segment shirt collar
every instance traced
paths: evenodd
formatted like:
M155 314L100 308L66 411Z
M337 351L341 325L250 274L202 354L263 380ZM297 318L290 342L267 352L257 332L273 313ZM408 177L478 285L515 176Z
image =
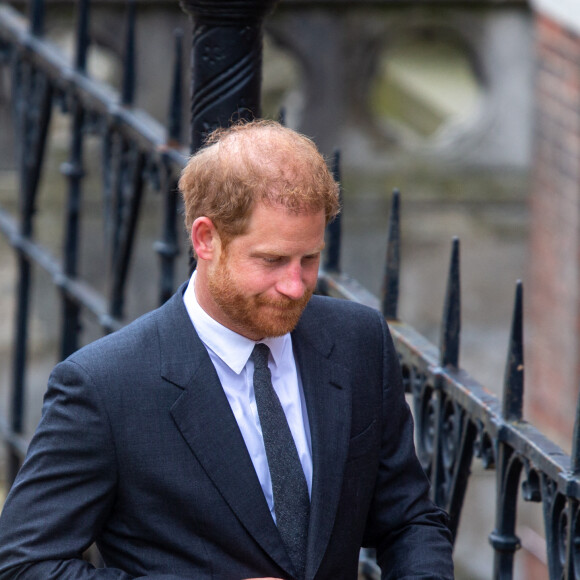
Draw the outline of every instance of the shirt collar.
M195 294L195 282L196 272L194 271L183 297L185 306L191 320L202 342L237 374L241 373L247 362L257 342L266 344L270 348L273 359L276 366L280 365L284 357L291 348L291 338L289 333L279 337L271 337L255 342L227 328L207 314L199 304Z

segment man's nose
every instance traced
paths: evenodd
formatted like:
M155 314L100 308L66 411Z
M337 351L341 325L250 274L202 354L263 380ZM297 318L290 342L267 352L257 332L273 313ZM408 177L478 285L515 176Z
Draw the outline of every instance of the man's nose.
M282 277L277 286L278 292L294 300L302 298L306 290L306 286L303 279L303 271L301 265L293 265L291 264L285 269Z

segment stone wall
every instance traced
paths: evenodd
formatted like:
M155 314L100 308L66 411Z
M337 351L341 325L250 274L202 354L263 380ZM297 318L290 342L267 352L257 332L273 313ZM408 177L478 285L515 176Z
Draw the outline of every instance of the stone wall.
M461 2L450 5L413 2L398 3L394 9L385 2L366 3L342 2L330 11L327 4L281 3L266 24L266 31L299 63L300 79L295 91L301 97L285 104L290 124L315 137L322 150L329 154L337 146L343 151L345 160L369 171L384 168L386 163L401 164L401 156L411 155L433 165L444 163L457 167L527 169L530 161L529 148L531 120L531 77L533 64L531 12L525 3L513 3L501 7L485 2ZM478 85L477 101L466 116L450 119L426 140L400 129L392 117L379 118L371 109L369 95L381 74L380 61L417 39L422 39L422 45L428 52L439 42L455 47L468 58ZM452 82L451 71L443 69L431 84L446 85ZM425 92L414 96L428 103L430 96Z

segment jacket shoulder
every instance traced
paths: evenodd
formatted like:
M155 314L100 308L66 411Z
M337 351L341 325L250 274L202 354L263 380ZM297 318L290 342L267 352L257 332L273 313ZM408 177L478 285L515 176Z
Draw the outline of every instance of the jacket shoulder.
M163 335L171 335L175 337L189 333L195 333L183 304L182 292L178 292L164 304L156 309L144 314L117 331L91 342L68 357L67 361L75 363L89 370L95 367L102 367L104 362L109 366L115 366L121 368L135 362L151 362L159 357L159 345Z
M305 321L318 321L318 323L344 325L363 327L369 324L375 325L383 319L382 314L377 310L367 306L348 300L316 295L311 298L303 316Z

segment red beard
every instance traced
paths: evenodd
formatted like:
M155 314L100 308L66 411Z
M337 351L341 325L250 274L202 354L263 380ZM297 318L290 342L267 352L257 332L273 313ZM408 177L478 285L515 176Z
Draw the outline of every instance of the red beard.
M282 296L276 299L266 297L259 295L246 296L239 291L231 274L225 253L224 253L216 270L208 278L208 288L213 300L230 322L229 328L242 335L253 340L257 340L268 337L281 336L293 330L297 324L314 291L308 289L300 299L295 300Z

